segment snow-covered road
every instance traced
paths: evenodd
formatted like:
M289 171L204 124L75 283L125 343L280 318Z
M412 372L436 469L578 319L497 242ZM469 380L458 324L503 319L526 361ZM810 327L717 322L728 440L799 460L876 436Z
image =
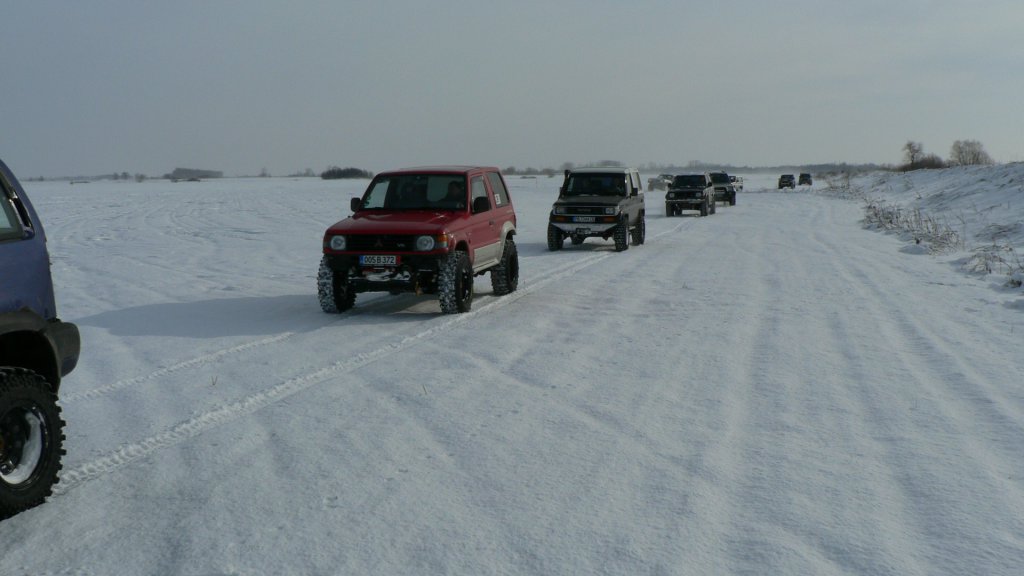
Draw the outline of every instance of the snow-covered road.
M1019 574L1024 559L1024 310L1011 296L928 256L905 251L897 238L862 229L860 204L807 193L749 192L711 217L664 218L660 192L648 193L647 244L616 254L610 240L548 253L545 242L546 213L558 187L555 180L509 179L519 216L520 291L493 298L487 278L478 278L476 302L468 315L441 316L436 299L362 294L350 314L324 315L316 304L314 279L321 234L365 184L281 179L227 180L198 183L32 183L27 187L48 228L61 315L83 329L83 359L62 390L69 449L57 494L45 505L0 523L1 574Z

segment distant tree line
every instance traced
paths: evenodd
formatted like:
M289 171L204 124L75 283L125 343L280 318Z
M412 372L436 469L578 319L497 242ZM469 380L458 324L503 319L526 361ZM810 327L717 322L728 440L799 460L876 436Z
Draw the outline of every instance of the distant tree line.
M368 171L352 167L342 168L336 166L332 166L320 174L321 178L326 180L337 179L362 178L372 178L373 174Z
M955 166L987 165L994 164L994 160L985 150L981 142L971 139L966 140L956 140L951 147L948 160L944 160L934 153L925 153L923 143L907 140L902 149L904 156L904 164L897 168L902 171L908 171L922 169L937 169Z

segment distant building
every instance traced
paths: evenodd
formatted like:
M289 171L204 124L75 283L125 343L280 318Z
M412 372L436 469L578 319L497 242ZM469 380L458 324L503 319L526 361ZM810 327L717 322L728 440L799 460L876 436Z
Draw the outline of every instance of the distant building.
M221 171L206 170L182 168L176 168L170 173L165 175L165 178L173 180L186 180L195 178L198 179L223 178L223 172Z

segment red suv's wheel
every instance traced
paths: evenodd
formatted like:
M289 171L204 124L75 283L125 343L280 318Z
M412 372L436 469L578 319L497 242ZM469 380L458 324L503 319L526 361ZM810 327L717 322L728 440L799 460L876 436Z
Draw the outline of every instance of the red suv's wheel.
M438 282L439 299L442 312L448 314L466 312L470 310L473 298L473 272L467 254L462 251L455 251L446 256L442 262Z

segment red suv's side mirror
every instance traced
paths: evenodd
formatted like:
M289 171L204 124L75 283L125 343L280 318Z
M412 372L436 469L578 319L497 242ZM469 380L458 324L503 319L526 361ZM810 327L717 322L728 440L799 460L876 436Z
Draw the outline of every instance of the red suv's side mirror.
M352 198L350 203L350 207L352 212L356 212L360 210L362 206L361 198Z
M491 207L489 199L485 196L481 196L474 199L472 206L472 211L474 214L488 211Z

